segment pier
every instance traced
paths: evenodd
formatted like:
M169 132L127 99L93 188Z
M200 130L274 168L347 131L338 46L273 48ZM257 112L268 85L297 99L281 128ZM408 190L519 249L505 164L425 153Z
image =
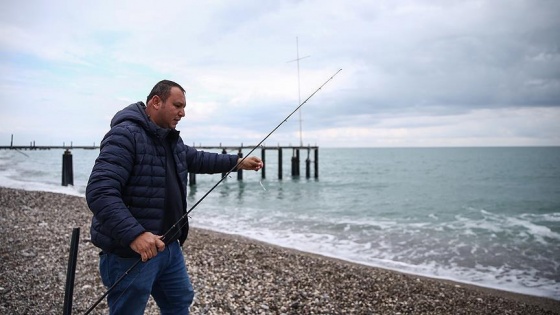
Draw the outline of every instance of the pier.
M278 179L283 179L283 152L287 150L292 152L291 161L291 177L300 177L300 164L302 151L307 153L305 161L305 178L311 178L311 165L313 162L314 178L318 178L319 174L318 162L319 160L319 146L291 146L293 145L285 146L262 146L258 147L252 146L244 146L242 144L239 146L197 146L193 145L194 148L201 150L222 150L223 155L229 152L238 152L238 157L243 158L243 149L255 150L256 152L260 147L261 156L264 166L261 170L261 177L265 180L267 174L266 151L277 151L278 159L278 168L277 173ZM242 180L243 176L242 170L238 170L238 180ZM192 174L195 181L195 174Z
M0 146L0 150L6 149L13 150L41 150L62 149L67 149L65 150L74 149L83 149L90 150L99 149L99 146L91 145L93 146L74 146L70 145L70 146L65 145L59 146L41 146L32 145L28 146Z
M0 150L4 149L17 150L40 150L63 149L86 149L88 150L99 149L99 146L96 146L94 142L93 145L89 146L85 145L81 146L73 146L73 142L70 142L70 146L66 145L64 141L62 145L54 146L47 146L35 145L35 141L31 141L29 145L13 145L13 135L11 135L11 139L10 146L0 146Z
M291 152L290 164L291 170L291 177L296 178L300 177L300 173L302 154L305 159L305 178L311 178L311 170L313 167L313 177L317 179L319 176L319 147L310 145L306 146L283 146L279 145L275 146L243 146L245 145L212 146L194 145L193 143L192 147L198 150L206 150L221 151L222 154L237 152L238 158L243 158L243 150L254 150L252 154L257 155L256 151L260 150L260 156L265 166L261 170L261 175L262 179L266 178L268 169L266 161L266 151L274 151L278 158L277 179L283 179L283 160L285 151ZM4 149L21 151L24 150L51 150L60 149L64 150L62 161L62 186L73 185L73 167L71 150L76 149L94 150L100 148L94 144L90 146L85 145L75 146L71 142L69 146L64 143L58 146L36 145L34 140L27 146L17 145L13 145L13 135L10 146L0 146L0 150ZM189 185L196 185L196 174L189 172ZM243 170L237 170L237 180L243 180Z

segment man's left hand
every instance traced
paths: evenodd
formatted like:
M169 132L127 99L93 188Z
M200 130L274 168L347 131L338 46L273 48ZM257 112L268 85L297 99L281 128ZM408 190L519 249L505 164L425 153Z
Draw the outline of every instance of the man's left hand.
M250 156L252 157L246 157L244 160L241 158L238 159L239 166L238 164L238 169L249 170L253 170L257 171L261 169L264 165L261 159L255 156Z

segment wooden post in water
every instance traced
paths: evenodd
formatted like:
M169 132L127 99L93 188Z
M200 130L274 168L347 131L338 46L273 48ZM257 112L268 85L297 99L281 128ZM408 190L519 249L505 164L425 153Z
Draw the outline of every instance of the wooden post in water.
M242 169L238 169L237 174L237 178L238 180L242 180L243 178L243 171ZM243 158L242 148L240 148L238 153L238 157L241 158Z
M225 148L224 147L221 153L223 154L227 154L227 152ZM227 172L222 172L222 178L226 176Z
M190 172L189 173L189 186L193 186L196 185L196 173Z
M292 177L297 177L300 175L300 171L299 160L300 162L299 155L299 149L292 149L295 151L295 155L292 156ZM294 155L294 152L293 153Z
M66 149L66 150L63 155L62 168L62 186L74 185L73 182L73 166L72 155L69 149Z
M306 162L306 178L310 178L310 150L308 147L307 152L307 158L305 164Z
M281 180L282 178L283 167L282 154L282 149L280 146L278 149L278 179Z
M315 173L314 171L315 178L318 178L319 174L318 172L319 168L319 156L318 149L317 147L314 151L315 156L314 161L314 165Z
M13 133L11 136L11 142L10 147L13 147Z
M263 165L262 170L261 168L261 173L262 179L264 179L266 178L265 173L265 165L266 167L265 158L265 150L264 145L261 149L261 158Z
M297 160L296 158L297 163L296 164L296 168L297 176L300 176L300 150L298 149L296 149L296 156Z
M293 178L295 175L295 158L296 160L295 153L295 149L292 149L291 167L291 174Z

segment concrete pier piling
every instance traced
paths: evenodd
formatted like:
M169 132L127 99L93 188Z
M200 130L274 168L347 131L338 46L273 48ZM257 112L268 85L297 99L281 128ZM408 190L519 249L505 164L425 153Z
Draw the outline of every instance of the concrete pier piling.
M300 150L295 148L294 147L292 154L293 155L291 161L291 173L292 177L299 177L300 175Z
M73 178L73 158L71 153L69 149L66 149L62 157L62 186L74 185Z
M189 185L192 186L196 185L196 174L194 173L189 173Z
M278 179L281 180L282 178L283 168L282 151L282 150L279 146L278 151Z
M227 152L225 148L224 148L221 153L223 154L227 154ZM225 172L222 173L222 178L226 176L227 173ZM221 147L221 144L220 145Z
M240 168L237 172L237 178L238 180L242 180L243 178L243 170L241 169ZM238 157L238 158L242 159L243 157L242 148L239 148Z
M265 152L266 150L263 146L261 149L261 159L263 163L263 166L261 170L261 178L264 179L266 178L266 156Z
M314 159L314 175L316 179L319 177L319 151L318 146L316 149L315 147L314 154L315 158Z
M310 178L310 151L308 148L307 153L307 158L305 162L306 164L306 178Z

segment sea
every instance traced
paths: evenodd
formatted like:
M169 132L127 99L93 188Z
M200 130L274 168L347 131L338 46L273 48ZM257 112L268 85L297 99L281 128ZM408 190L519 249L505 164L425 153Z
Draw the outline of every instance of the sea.
M244 236L273 244L371 266L375 266L407 273L560 300L560 147L468 147L462 148L319 148L318 179L314 175L314 154L306 149L300 151L300 176L291 176L291 159L294 150L283 150L282 179L278 179L278 151L266 150L266 178L262 179L261 172L244 171L242 181L233 173L220 183L221 174L196 176L196 186L189 186L187 196L192 226ZM0 150L0 186L37 191L45 191L84 196L86 183L99 150L72 149L74 186L61 187L63 150L36 150L28 151ZM306 178L305 161L310 156L311 176ZM261 156L260 148L250 155ZM251 152L243 150L244 156Z

